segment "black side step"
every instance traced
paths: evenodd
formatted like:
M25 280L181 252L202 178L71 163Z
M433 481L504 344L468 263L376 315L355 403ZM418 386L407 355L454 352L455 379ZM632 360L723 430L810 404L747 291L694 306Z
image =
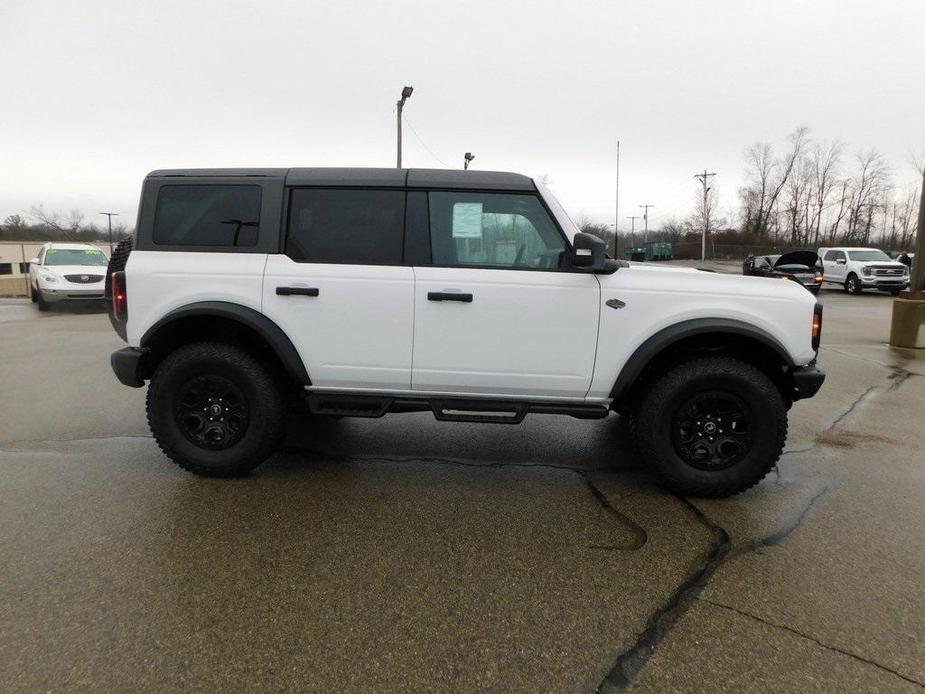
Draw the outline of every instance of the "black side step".
M606 407L599 405L544 403L519 400L456 398L399 397L342 393L310 393L308 397L309 410L315 414L375 418L391 413L431 411L438 421L519 424L528 413L565 415L581 419L599 419L607 417L609 412Z
M394 398L386 397L343 394L311 393L308 397L309 410L314 414L375 418L382 417L391 407Z

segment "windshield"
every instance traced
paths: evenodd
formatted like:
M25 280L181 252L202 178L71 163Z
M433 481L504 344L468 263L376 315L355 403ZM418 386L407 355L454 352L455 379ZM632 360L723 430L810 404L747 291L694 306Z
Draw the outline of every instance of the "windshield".
M44 265L52 266L61 265L70 265L99 266L104 267L108 265L108 259L102 252L96 249L49 249L46 253L44 261Z
M860 251L848 251L849 259L856 261L891 261L890 257L884 252L880 250L864 250Z

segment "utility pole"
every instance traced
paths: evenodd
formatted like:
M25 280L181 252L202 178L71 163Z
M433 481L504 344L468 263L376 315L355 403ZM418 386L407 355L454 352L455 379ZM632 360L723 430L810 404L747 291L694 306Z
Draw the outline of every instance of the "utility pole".
M645 225L644 240L644 244L648 242L648 208L654 208L655 205L647 204L645 205L639 205L639 207L644 209L644 213L643 217Z
M703 186L703 203L704 225L702 236L702 256L701 260L705 261L706 238L709 231L709 221L708 192L712 189L707 185L709 177L714 177L717 173L711 173L706 170L701 174L696 174L694 178L699 179Z
M620 141L617 139L616 148L616 178L615 201L615 214L614 237L613 258L616 258L617 254L617 243L619 232L619 188L620 166Z
M405 101L410 98L414 88L410 86L406 86L402 88L401 97L397 103L397 168L402 168L402 111Z
M108 216L108 232L110 251L111 256L113 251L112 226L112 216L119 216L119 213L109 212L100 212L99 214Z
M464 170L468 169L471 162L475 157L471 152L466 152L464 156Z
M632 249L634 245L634 240L635 220L641 217L637 216L627 216L631 221L631 237L630 244L631 252L632 254Z

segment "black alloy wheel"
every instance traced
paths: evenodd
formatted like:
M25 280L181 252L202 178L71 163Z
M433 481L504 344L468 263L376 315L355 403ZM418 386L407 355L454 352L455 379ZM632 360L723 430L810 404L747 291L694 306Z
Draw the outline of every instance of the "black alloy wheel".
M672 443L676 452L683 461L694 468L710 471L720 470L733 466L744 458L751 449L755 424L752 411L739 396L723 391L707 391L695 395L684 402L675 412L672 422Z
M194 377L182 386L177 395L174 415L178 428L190 442L204 449L221 450L234 446L246 433L250 420L248 402L241 390L228 379L217 375L208 374Z

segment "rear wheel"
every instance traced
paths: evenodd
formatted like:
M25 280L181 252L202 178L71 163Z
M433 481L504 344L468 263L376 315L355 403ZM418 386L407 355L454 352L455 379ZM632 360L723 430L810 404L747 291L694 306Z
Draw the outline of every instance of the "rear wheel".
M854 274L850 274L847 279L845 284L845 288L846 292L856 295L861 294L862 290L862 286L860 281L858 277Z
M744 491L763 479L778 460L786 440L787 428L787 410L781 394L767 375L749 364L730 357L705 357L682 363L671 369L653 384L642 403L635 424L636 443L643 459L649 463L668 488L679 494L706 497L724 497Z
M282 390L270 372L249 353L235 347L219 343L199 342L180 347L162 361L152 377L147 394L147 411L149 424L156 441L165 454L183 468L200 475L224 477L244 474L258 466L276 451L285 431L285 408Z

